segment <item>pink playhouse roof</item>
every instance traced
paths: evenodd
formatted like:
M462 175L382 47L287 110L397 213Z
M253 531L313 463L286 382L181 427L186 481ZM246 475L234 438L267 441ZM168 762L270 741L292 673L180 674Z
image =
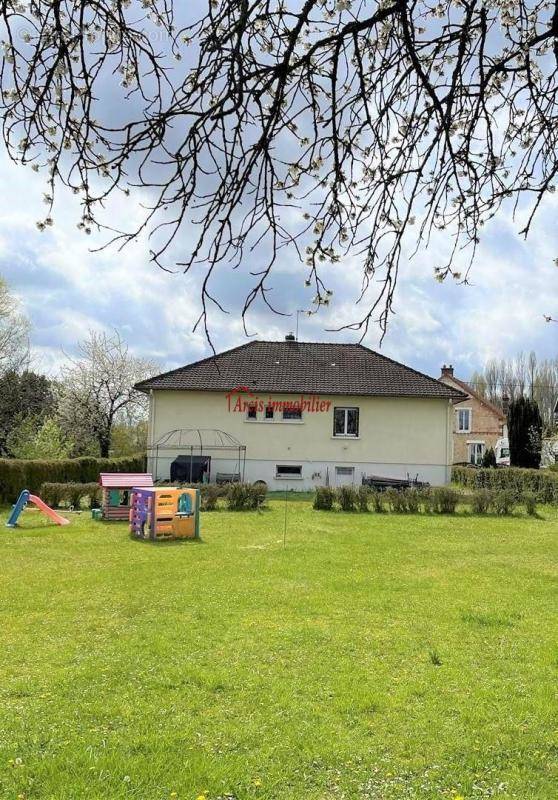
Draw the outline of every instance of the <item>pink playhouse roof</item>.
M148 473L101 473L99 477L99 482L101 487L112 488L153 487L153 482L152 475Z

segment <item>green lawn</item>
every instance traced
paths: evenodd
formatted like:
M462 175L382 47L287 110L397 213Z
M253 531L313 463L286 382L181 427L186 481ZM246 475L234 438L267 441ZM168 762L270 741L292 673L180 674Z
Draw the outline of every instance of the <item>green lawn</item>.
M539 519L376 515L315 512L307 501L289 505L286 549L283 545L284 503L272 499L269 511L246 513L213 512L202 515L202 542L151 545L130 540L125 525L92 522L85 513L63 529L42 523L38 514L28 512L19 530L0 529L0 798L55 800L109 799L286 798L294 800L436 798L555 798L558 775L557 687L558 683L558 515L544 508Z

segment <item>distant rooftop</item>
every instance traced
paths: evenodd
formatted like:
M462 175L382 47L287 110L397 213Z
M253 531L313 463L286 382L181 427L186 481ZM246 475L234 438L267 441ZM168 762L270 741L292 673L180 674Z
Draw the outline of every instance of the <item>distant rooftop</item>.
M306 394L352 395L422 397L463 400L462 393L443 383L358 344L300 342L292 341L254 341L140 382L135 387L144 392L152 390L213 391L228 392L239 386L245 386L255 392Z

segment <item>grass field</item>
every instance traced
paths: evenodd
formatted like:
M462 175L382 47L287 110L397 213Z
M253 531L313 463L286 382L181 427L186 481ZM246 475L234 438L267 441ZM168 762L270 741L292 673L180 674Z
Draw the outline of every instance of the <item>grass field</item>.
M43 524L39 515L28 512L19 530L0 529L0 798L53 800L107 799L286 798L290 800L437 798L556 798L558 777L557 687L558 683L558 516L544 508L539 519L376 515L315 512L304 500L289 505L286 544L283 548L284 503L273 499L268 511L248 513L213 512L202 515L203 542L153 545L130 540L125 525L92 522L85 513L63 529Z

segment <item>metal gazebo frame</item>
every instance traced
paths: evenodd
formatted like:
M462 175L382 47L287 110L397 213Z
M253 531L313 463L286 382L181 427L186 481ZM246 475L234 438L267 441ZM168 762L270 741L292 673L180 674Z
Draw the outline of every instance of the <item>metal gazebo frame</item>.
M190 454L190 475L192 475L193 457L199 455L208 455L214 451L234 452L238 454L238 473L243 483L245 478L246 454L246 446L230 434L219 429L183 428L170 431L162 435L157 442L147 447L147 458L153 460L151 468L155 478L158 472L159 449L187 455ZM209 444L204 442L204 434L206 441L211 434L215 443ZM199 442L188 441L197 438ZM211 478L211 464L208 477Z

